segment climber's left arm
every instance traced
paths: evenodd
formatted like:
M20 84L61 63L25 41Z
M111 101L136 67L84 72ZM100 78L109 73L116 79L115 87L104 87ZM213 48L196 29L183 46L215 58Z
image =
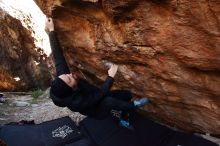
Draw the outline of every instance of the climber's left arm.
M63 53L60 43L58 39L55 31L54 30L54 24L52 18L48 18L46 21L45 25L45 29L49 34L50 43L53 56L53 58L55 65L57 76L59 76L63 74L69 74L70 72L69 68L68 67L67 63L63 55Z

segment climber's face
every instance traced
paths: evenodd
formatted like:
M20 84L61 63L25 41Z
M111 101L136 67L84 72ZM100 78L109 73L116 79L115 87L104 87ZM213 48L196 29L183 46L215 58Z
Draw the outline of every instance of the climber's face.
M58 77L63 80L66 84L72 88L74 88L75 87L77 83L77 79L78 79L76 74L74 73L70 73L72 74L63 74Z

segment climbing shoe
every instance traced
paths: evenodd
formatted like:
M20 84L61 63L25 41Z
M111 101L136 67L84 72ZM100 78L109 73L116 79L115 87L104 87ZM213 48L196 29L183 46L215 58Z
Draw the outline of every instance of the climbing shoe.
M120 118L119 124L120 126L126 128L130 130L134 130L134 128L129 122L129 121L121 119Z
M147 104L148 102L148 98L144 97L140 99L138 99L133 101L135 107L141 107Z

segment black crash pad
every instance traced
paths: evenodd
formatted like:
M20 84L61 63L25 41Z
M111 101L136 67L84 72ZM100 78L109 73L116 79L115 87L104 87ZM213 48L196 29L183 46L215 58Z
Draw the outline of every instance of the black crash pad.
M68 117L64 117L62 118L42 123L40 124L29 124L23 125L13 124L5 125L0 127L0 139L4 141L8 146L63 146L70 143L74 142L78 140L82 137L81 133L78 129L78 128L72 120Z
M218 146L211 142L201 138L194 135L184 133L180 132L174 131L164 126L158 124L141 116L142 115L135 113L131 113L131 122L133 125L135 130L132 131L125 128L120 127L117 122L110 117L104 120L97 120L90 118L86 118L80 123L80 127L77 127L73 121L68 117L66 117L46 122L39 124L28 124L20 125L16 124L6 125L0 127L0 138L10 146Z
M131 122L135 130L132 131L125 128L119 126L119 124L111 117L106 118L108 119L102 120L98 120L90 118L87 118L82 121L81 124L82 129L93 139L97 146L216 146L218 145L209 141L191 134L184 133L175 131L154 122L145 118L137 113L131 113Z

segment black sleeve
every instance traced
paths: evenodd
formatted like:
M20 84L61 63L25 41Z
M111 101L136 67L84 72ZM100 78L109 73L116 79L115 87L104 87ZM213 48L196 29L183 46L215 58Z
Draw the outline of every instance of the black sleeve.
M86 101L84 101L80 104L80 108L83 109L91 107L93 107L93 106L98 104L106 95L109 91L113 83L114 79L112 77L108 76L105 81L101 87L102 88L98 88L90 84L86 81L85 80L81 80L79 83L79 87L84 94L84 95L81 96L87 96L83 98L86 99ZM93 92L89 92L92 90L93 90Z
M97 95L104 96L108 93L113 84L114 80L112 77L108 76L107 77L106 79L100 88L97 87L91 84L87 81L83 79L81 79L78 81L78 85L81 90L82 88L82 90L90 93L93 92L97 93Z
M113 84L114 80L112 77L108 76L107 77L105 81L102 86L101 85L100 91L102 95L102 96L106 96L106 95L109 91Z
M102 100L104 97L105 99L105 97L109 91L113 84L114 80L112 77L108 76L107 77L105 81L99 89L100 90L98 90L95 92L93 101L94 103L95 104Z
M53 59L55 64L56 72L57 76L64 74L69 74L70 72L70 71L66 62L65 58L64 58L62 49L58 39L56 35L55 31L51 31L49 34L50 43L53 56Z

